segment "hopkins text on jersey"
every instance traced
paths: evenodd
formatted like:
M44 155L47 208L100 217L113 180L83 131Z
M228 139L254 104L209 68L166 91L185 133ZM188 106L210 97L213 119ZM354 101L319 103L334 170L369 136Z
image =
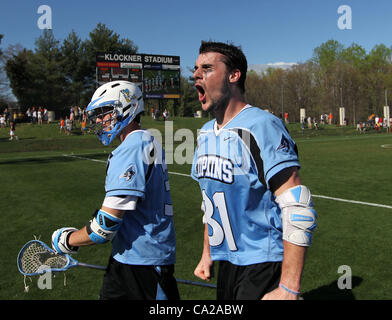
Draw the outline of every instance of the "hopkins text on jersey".
M200 180L200 178L207 178L220 181L229 184L233 183L234 179L234 166L231 160L219 157L215 155L204 155L198 157L196 167L197 176Z

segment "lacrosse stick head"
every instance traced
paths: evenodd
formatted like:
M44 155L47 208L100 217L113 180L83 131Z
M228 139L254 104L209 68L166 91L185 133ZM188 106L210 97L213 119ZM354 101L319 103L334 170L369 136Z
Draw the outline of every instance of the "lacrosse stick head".
M77 265L77 261L72 258L66 254L57 254L54 250L49 247L43 242L39 240L31 240L24 245L20 251L17 258L17 265L20 272L21 273L26 276L31 276L40 275L48 271L54 272L58 272L65 271L71 267Z

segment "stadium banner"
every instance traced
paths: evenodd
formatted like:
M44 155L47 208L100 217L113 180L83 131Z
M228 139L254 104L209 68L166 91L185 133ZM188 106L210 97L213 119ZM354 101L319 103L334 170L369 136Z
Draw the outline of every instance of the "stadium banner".
M384 120L385 118L387 128L390 128L391 124L390 111L390 107L388 106L384 106Z
M145 54L130 54L97 52L96 57L96 79L97 85L101 85L107 82L118 80L126 80L134 83L138 85L142 91L145 99L180 99L180 57L176 56Z
M344 126L346 125L345 120L345 109L344 107L340 107L339 110L339 124L340 126Z
M300 121L301 123L305 121L306 117L306 109L304 108L300 108Z

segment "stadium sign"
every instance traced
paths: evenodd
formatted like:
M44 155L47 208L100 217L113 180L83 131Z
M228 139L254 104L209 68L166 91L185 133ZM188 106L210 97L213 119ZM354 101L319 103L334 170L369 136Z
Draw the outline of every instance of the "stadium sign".
M137 55L119 54L112 54L108 53L107 55L105 52L103 61L117 61L136 62L141 62L141 55Z
M107 82L117 80L126 80L137 84L143 90L144 98L157 99L171 99L180 97L180 56L175 56L144 54L128 54L99 52L96 56L96 79L97 85L101 85Z

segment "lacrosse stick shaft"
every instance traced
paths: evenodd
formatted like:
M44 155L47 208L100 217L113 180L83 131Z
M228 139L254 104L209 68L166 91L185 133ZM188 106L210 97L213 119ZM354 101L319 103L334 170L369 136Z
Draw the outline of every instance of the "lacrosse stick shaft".
M176 280L178 283L194 285L211 288L216 288L216 285L214 284L205 283L201 282L194 281L181 279L176 278ZM95 269L102 270L106 270L106 267L97 265L95 265L84 263L79 262L78 265L78 266Z
M79 261L77 265L83 267L94 269L101 270L106 270L106 267L102 266L89 264L80 262Z
M201 282L194 281L181 279L176 278L176 281L179 283L194 285L199 286L205 287L212 288L216 289L216 285L214 284L205 283Z
M199 282L195 281L180 279L176 278L176 280L178 283L194 285L211 288L216 288L216 285L212 284ZM79 262L78 265L79 266L84 267L101 270L106 270L106 267L97 265L93 265Z

